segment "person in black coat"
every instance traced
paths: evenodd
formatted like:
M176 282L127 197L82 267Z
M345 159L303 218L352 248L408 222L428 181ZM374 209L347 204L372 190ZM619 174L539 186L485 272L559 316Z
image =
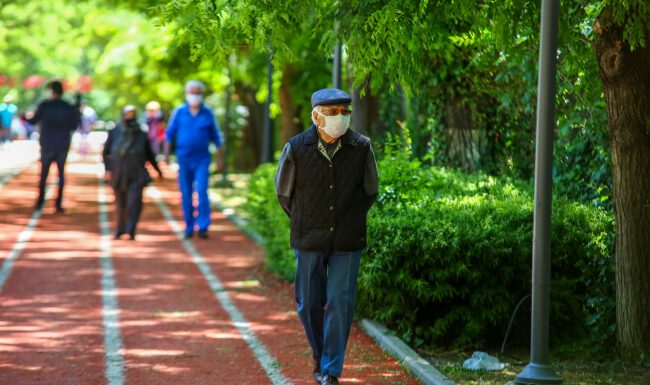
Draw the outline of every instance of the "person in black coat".
M41 169L38 198L34 210L41 210L45 199L45 186L51 164L56 162L59 175L58 186L58 196L56 202L56 213L64 212L62 205L64 184L64 171L73 131L77 128L80 119L79 108L79 94L76 98L76 104L72 105L62 99L63 91L63 84L58 81L51 81L47 86L51 96L39 104L32 118L26 120L31 125L40 125Z
M103 153L106 170L111 173L111 184L115 194L117 221L115 239L119 239L123 234L129 234L131 240L135 239L136 228L143 206L143 190L152 180L145 166L147 161L153 166L162 179L163 175L157 163L148 138L137 121L137 109L133 106L129 105L124 107L121 122L111 131L105 144Z

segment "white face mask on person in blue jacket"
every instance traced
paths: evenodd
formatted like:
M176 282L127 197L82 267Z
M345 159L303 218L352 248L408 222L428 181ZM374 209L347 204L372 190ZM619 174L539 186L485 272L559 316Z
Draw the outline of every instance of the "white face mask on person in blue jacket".
M202 96L203 95L187 93L189 94L186 94L186 100L189 105L193 107L199 106L202 102Z

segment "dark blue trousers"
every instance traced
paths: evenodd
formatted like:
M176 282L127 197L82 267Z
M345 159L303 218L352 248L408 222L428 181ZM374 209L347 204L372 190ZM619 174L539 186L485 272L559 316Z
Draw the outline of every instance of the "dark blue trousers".
M357 279L362 251L344 252L331 250L321 251L310 251L294 249L297 259L297 266L295 284L295 293L298 306L298 313L303 325L315 359L321 361L321 373L339 377L342 372L348 338L354 313Z
M185 233L190 234L194 232L195 223L198 224L199 231L207 231L211 221L211 211L208 191L210 158L189 161L187 160L179 161L179 174L178 178L179 186L182 196L182 203L184 219L186 226ZM193 201L193 195L196 190L198 197L198 216L194 215L195 208Z
M37 206L42 206L45 198L45 191L46 183L51 165L56 162L59 175L58 186L58 195L56 201L56 207L61 209L62 203L64 186L65 184L64 171L68 153L67 148L66 150L56 151L41 151L41 172L39 186L39 194L37 202Z

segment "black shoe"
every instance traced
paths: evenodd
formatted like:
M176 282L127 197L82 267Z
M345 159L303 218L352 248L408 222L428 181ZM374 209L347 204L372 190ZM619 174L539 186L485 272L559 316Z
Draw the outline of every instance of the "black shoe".
M338 378L327 374L326 374L322 376L321 385L339 384Z
M322 380L322 375L320 367L320 359L313 358L313 376L316 382L316 383L321 384Z
M64 214L65 212L65 210L61 207L57 207L56 209L56 213L59 214Z
M198 236L199 234L199 238L203 239L207 239L209 238L208 233L208 231L206 230L202 230L204 231L199 231Z
M115 240L119 240L120 238L124 233L120 232L116 232L118 233L115 233L114 238Z
M192 239L194 234L193 232L189 233L185 233L184 238L185 239Z
M135 241L135 234L130 234L129 236L129 240L134 241Z

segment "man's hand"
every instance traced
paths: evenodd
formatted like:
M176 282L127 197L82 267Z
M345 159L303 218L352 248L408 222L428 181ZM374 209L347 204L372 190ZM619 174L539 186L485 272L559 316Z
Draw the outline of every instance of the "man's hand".
M221 151L218 151L217 156L217 160L216 165L217 163L217 170L218 170L222 171L224 168L224 161L223 156Z
M171 150L171 143L165 141L163 144L163 152L162 150L163 156L163 160L165 163L165 164L169 165L170 154Z

